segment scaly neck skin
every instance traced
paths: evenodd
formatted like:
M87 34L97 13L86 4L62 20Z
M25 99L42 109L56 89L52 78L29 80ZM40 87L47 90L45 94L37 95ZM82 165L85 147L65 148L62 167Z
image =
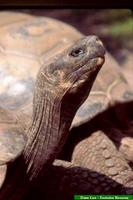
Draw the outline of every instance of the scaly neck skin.
M70 127L72 119L70 117L68 122L63 113L63 117L62 118L61 109L62 105L61 104L61 99L57 98L58 97L50 98L50 97L47 92L39 94L38 90L35 96L35 104L33 116L33 121L31 126L29 130L29 138L28 142L24 151L24 157L26 161L27 165L28 163L27 170L29 175L29 179L31 180L35 178L43 171L47 170L48 166L53 162L61 148L63 144Z
M11 171L11 177L9 176L5 182L5 184L0 192L0 200L18 200L25 199L25 195L29 193L31 187L34 182L40 175L44 173L53 162L65 141L68 132L75 112L71 108L67 113L65 108L70 109L64 101L63 97L57 98L55 94L53 97L45 91L45 93L41 93L38 89L35 95L34 102L33 120L28 132L29 136L29 139L25 148L22 155L18 161L14 169L14 165ZM23 166L23 160L24 162L24 169ZM27 168L27 173L25 172ZM25 165L26 162L26 167Z
M3 186L3 188L0 192L0 200L19 200L24 199L23 197L28 193L32 184L40 175L44 173L53 162L65 141L68 132L75 112L66 112L67 105L65 103L63 98L51 93L44 89L45 92L41 92L39 88L35 92L34 104L33 115L33 120L31 125L28 131L29 137L28 141L22 155L18 161L14 168L13 164L13 171L11 168L11 176L8 177ZM64 107L65 104L65 109ZM27 174L26 172L27 169Z

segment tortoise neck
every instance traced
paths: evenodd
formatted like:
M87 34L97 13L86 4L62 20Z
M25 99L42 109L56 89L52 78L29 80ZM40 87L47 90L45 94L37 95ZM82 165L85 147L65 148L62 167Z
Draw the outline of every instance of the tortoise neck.
M46 91L45 94L41 95L41 98L37 99L38 93L35 99L35 106L33 112L33 120L30 128L29 129L29 138L23 154L25 160L27 164L27 171L29 175L30 180L36 178L43 170L43 174L45 171L49 166L53 162L56 157L62 146L66 136L66 132L69 130L70 124L67 120L64 120L64 115L62 119L61 112L61 100L56 98L49 98L49 97ZM52 101L48 99L53 99Z

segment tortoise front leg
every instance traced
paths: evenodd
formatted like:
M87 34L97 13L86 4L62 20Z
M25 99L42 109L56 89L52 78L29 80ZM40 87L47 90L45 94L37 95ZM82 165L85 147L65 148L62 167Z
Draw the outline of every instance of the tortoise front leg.
M29 198L33 200L37 199L40 200L49 200L53 199L57 200L61 199L62 200L73 200L74 193L75 194L124 194L133 192L133 188L129 187L125 187L121 184L110 178L105 175L90 169L81 167L72 163L60 160L55 160L55 161L53 165L49 170L49 171L43 178L43 179L37 187L33 189L29 195L27 196L26 200L29 200Z

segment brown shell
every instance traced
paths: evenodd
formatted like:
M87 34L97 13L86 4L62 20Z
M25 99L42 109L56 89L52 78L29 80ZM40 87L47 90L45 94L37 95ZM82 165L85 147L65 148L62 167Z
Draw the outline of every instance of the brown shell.
M47 61L51 57L61 51L68 46L76 39L81 35L71 27L60 22L56 20L42 17L33 17L29 15L16 13L9 13L1 12L0 15L1 20L0 25L0 106L1 106L7 109L18 110L27 106L32 99L33 92L35 79L38 71L42 63Z
M121 70L124 75L125 76L128 83L132 90L133 90L133 57L131 52L127 51L127 58L126 63L125 61L121 67Z

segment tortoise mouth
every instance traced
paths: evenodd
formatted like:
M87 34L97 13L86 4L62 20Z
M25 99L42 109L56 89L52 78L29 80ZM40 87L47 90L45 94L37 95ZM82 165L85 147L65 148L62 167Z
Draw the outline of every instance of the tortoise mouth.
M85 70L86 72L98 70L100 66L101 67L104 63L105 61L105 57L103 56L99 56L92 58L88 60L87 64L84 66L82 67L85 68L87 69Z
M105 61L105 57L104 56L100 56L100 57L93 58L93 59L97 59L96 67L97 66L102 66L103 65Z
M90 58L79 70L82 74L92 71L92 72L98 70L100 66L101 67L104 63L105 61L105 57L103 56L98 56L96 57Z
M99 71L99 68L101 68L105 61L105 57L103 56L99 56L89 59L87 63L82 68L82 72L83 76L85 74L91 74L91 71L93 73L94 72L95 74L95 71Z
M88 82L91 76L95 76L95 73L96 75L104 63L105 61L104 55L103 57L98 56L98 57L93 58L89 59L87 63L77 70L76 69L75 76L74 80L75 79L73 83L72 88L74 88L78 86L76 85L81 85L85 83L88 79ZM89 68L88 66L89 64Z

